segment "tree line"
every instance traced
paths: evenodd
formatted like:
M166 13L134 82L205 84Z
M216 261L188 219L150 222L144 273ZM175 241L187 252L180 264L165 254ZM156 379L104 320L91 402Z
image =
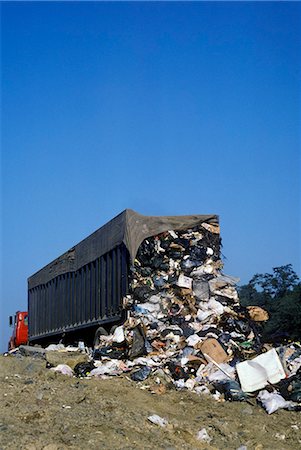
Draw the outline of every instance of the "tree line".
M269 320L263 324L262 333L263 331L263 340L267 342L276 341L281 342L291 340L301 340L301 283L291 264L273 268L273 273L255 274L248 284L242 286L238 288L240 300L242 306L259 306L265 309L269 314Z

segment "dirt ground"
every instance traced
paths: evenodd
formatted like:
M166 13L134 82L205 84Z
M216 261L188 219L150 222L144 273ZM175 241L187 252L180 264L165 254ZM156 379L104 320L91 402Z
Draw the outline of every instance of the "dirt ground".
M31 357L1 356L0 355L0 449L54 450L67 449L216 449L237 449L244 444L248 450L275 449L301 449L301 414L296 412L279 411L269 416L260 406L243 403L218 402L208 395L201 396L185 391L168 390L161 395L151 393L138 384L124 377L116 377L104 380L98 379L79 379L62 375L46 369L45 360ZM146 418L154 413L167 419L169 424L164 428L153 424ZM210 444L197 441L197 432L204 427L212 439Z

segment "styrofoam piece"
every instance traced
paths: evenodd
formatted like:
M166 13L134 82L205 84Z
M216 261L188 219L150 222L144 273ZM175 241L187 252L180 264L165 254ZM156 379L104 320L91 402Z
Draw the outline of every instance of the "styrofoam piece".
M278 355L275 349L271 349L271 350L258 356L251 360L247 360L237 364L236 367L237 372L242 389L245 392L253 392L264 388L269 383L275 384L286 377L286 375Z

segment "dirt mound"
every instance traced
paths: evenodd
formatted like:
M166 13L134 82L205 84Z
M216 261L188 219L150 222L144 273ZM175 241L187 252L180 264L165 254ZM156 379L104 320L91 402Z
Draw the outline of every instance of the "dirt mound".
M153 394L144 388L146 384L133 382L126 377L113 377L106 379L78 379L48 370L44 359L18 356L0 356L0 396L2 400L2 407L0 411L0 448L12 450L17 449L37 450L82 449L189 449L236 449L243 445L249 449L298 449L301 444L301 418L299 413L281 410L269 416L260 406L244 403L218 402L208 395L199 395L185 391L167 390L163 395ZM147 418L155 413L168 421L167 427L161 427L150 422ZM212 440L208 443L197 440L197 434L204 427Z

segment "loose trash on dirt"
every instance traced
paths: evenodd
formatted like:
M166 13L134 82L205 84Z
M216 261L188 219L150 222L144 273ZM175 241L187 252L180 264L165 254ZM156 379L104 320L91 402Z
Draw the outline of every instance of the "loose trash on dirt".
M74 368L74 372L77 377L85 377L90 374L93 369L95 369L95 365L94 365L93 361L89 361L91 362L82 363L78 363Z
M217 391L224 394L225 400L234 401L244 401L248 399L248 395L244 392L242 390L240 386L239 382L238 382L234 380L223 380L213 384Z
M95 377L104 378L108 375L115 376L123 374L121 373L129 372L131 369L127 367L127 366L123 361L111 359L101 363L98 361L94 362L97 367L92 370L91 369L90 375Z
M163 418L158 415L155 414L150 416L149 415L148 419L150 422L154 424L162 427L166 427L168 424L168 423L167 419Z
M99 343L90 354L91 366L86 361L74 369L77 376L95 376L100 378L125 374L139 387L162 395L171 384L175 389L207 395L211 394L216 400L247 401L253 396L270 414L280 408L295 409L301 402L301 347L299 342L276 348L262 342L261 323L269 319L268 313L261 307L244 307L240 305L236 285L240 279L224 274L221 258L221 242L218 225L205 222L191 229L168 230L158 235L146 238L139 247L129 273L129 294L124 297L122 305L127 319L109 335L99 336ZM156 415L148 419L163 426ZM205 430L201 430L198 435L206 437ZM61 350L50 346L46 351ZM267 388L274 389L270 393Z
M146 380L151 372L151 368L147 366L143 366L142 368L137 371L132 373L131 375L131 379L135 381L142 381Z
M209 444L212 440L212 439L209 435L206 429L204 428L197 433L197 438L198 440Z
M263 390L258 393L257 399L263 406L269 415L280 409L296 410L297 411L301 410L301 404L300 406L295 403L294 402L285 400L281 395L276 392L268 392L267 390Z
M60 364L55 367L51 367L50 370L61 373L64 375L73 376L74 374L73 370L66 364Z
M278 383L277 388L282 396L287 400L290 400L296 402L300 402L301 404L301 369L300 367L296 374Z

